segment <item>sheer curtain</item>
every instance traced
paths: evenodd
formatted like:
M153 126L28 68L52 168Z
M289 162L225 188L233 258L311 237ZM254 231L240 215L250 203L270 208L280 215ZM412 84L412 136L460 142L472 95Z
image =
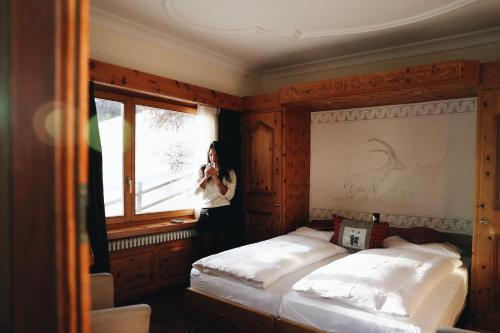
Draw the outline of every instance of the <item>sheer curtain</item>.
M203 105L199 105L197 110L196 125L195 131L193 135L195 145L195 170L193 170L196 181L198 178L198 173L201 166L207 162L207 153L210 143L218 139L218 119L219 109L214 107ZM195 199L195 217L198 219L200 207L200 201Z

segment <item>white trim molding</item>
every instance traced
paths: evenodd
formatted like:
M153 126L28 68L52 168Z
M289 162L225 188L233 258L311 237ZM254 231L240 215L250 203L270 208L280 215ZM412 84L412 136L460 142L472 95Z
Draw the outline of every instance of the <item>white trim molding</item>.
M395 46L335 57L293 65L264 70L262 72L262 81L267 81L287 78L349 67L394 60L403 58L419 56L476 47L498 43L500 43L500 28L493 28L478 31L413 43L409 43Z
M183 25L189 28L216 34L262 34L276 37L280 37L300 39L307 39L323 37L340 36L370 32L393 28L418 22L430 19L463 7L477 1L475 0L456 0L433 9L420 13L399 19L396 19L385 22L351 28L343 28L305 31L295 27L291 27L286 29L278 29L265 26L256 25L252 26L224 28L199 23L188 17L184 17L180 14L175 5L175 0L163 0L163 7L166 14L169 18L178 24ZM234 5L234 10L238 9L238 5L235 1ZM259 15L252 16L258 19Z
M169 35L124 18L118 16L93 6L91 8L91 20L90 24L99 27L109 30L113 32L146 42L164 49L193 57L193 58L207 62L220 67L235 71L254 79L261 79L261 73L257 71L249 65L206 48L173 37Z
M348 109L329 111L311 112L311 123L333 123L355 121L385 119L397 119L417 117L473 113L477 111L477 98L472 98L456 99L427 102L408 104L404 104L364 108Z
M403 228L416 227L428 227L442 232L472 235L472 221L473 220L443 217L435 217L406 215L380 212L380 220L383 222L389 222L390 226ZM361 212L355 211L319 208L310 208L310 220L317 219L331 219L333 214L335 214L350 219L365 221L372 221L372 212Z

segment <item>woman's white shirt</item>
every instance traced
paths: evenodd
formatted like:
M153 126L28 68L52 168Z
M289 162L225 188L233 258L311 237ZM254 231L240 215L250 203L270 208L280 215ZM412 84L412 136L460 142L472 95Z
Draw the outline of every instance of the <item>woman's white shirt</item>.
M200 186L196 187L195 194L201 194L201 201L202 199L201 208L212 208L230 205L230 200L234 197L237 179L234 170L230 170L229 175L230 181L223 179L222 182L228 189L226 193L224 194L221 193L219 187L212 181L207 182L204 189Z

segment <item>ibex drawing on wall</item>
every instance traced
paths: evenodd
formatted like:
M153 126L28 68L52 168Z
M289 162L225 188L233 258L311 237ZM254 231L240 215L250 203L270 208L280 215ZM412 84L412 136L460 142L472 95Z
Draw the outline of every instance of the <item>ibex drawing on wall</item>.
M438 160L432 163L422 164L416 161L416 166L409 175L399 179L395 182L389 190L380 197L389 200L402 200L413 197L415 195L421 193L425 193L437 182L441 169L448 163L448 159L451 149L449 146L443 156Z
M346 198L375 198L379 187L390 173L395 170L402 170L406 169L406 165L400 161L392 147L386 142L380 139L372 138L367 141L370 142L375 142L385 147L383 148L370 150L369 153L382 153L386 155L387 159L386 163L380 167L368 170L354 175L345 182L344 186Z

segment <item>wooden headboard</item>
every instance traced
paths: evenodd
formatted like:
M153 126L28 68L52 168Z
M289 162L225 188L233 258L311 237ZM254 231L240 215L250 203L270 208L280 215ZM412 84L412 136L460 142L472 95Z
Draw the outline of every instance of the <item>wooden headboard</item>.
M451 233L439 232L442 236L444 241L452 244L458 247L462 252L462 256L471 256L472 252L472 236L463 234ZM387 236L398 235L400 234L400 230L404 230L406 228L390 227Z

